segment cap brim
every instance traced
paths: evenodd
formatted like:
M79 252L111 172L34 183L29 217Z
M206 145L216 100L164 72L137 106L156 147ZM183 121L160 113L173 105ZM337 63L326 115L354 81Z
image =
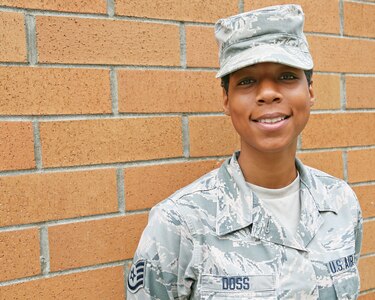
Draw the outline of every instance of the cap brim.
M259 63L268 62L278 63L301 69L305 70L309 70L313 68L313 63L311 55L307 52L303 52L299 49L295 47L265 44L244 50L228 59L227 60L220 69L216 76L217 79L245 67Z

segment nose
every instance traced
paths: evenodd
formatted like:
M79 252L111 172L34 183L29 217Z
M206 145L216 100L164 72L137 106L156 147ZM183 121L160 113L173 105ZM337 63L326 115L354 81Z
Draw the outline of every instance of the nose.
M281 102L282 98L282 96L278 88L278 86L276 82L270 79L266 79L264 80L263 80L258 83L257 96L256 101L258 105L266 104L270 104L275 102L277 103Z

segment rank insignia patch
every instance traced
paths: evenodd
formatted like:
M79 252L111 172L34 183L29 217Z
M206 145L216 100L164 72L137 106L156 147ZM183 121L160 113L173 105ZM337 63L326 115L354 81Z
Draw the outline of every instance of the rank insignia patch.
M145 273L146 261L144 260L138 260L137 262L132 265L128 278L128 282L127 284L128 290L132 293L136 293L140 288L144 287Z

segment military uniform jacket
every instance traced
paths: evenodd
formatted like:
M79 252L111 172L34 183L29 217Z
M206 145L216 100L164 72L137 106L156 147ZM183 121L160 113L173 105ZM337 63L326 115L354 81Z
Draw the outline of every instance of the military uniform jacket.
M148 224L141 238L128 279L127 300L162 299L221 299L356 299L359 291L359 276L357 267L362 239L362 221L360 208L355 194L345 182L320 171L303 165L300 161L296 159L296 165L300 175L300 200L301 212L297 233L291 234L267 211L262 207L262 203L246 184L237 160L237 152L219 168L212 171L188 186L178 191L151 210Z

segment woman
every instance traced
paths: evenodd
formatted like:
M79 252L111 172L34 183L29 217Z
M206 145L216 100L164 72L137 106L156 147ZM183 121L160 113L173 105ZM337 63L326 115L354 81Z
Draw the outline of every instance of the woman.
M296 157L297 139L307 123L314 100L311 77L313 64L303 32L304 14L298 5L281 5L249 12L218 21L215 28L215 33L220 49L220 69L217 76L222 79L224 113L231 117L232 122L241 139L241 150L237 152L218 169L207 174L190 185L178 191L152 209L148 225L143 233L128 280L128 299L356 299L359 291L359 278L357 266L361 246L362 222L359 204L353 192L345 182L320 171L303 165Z

